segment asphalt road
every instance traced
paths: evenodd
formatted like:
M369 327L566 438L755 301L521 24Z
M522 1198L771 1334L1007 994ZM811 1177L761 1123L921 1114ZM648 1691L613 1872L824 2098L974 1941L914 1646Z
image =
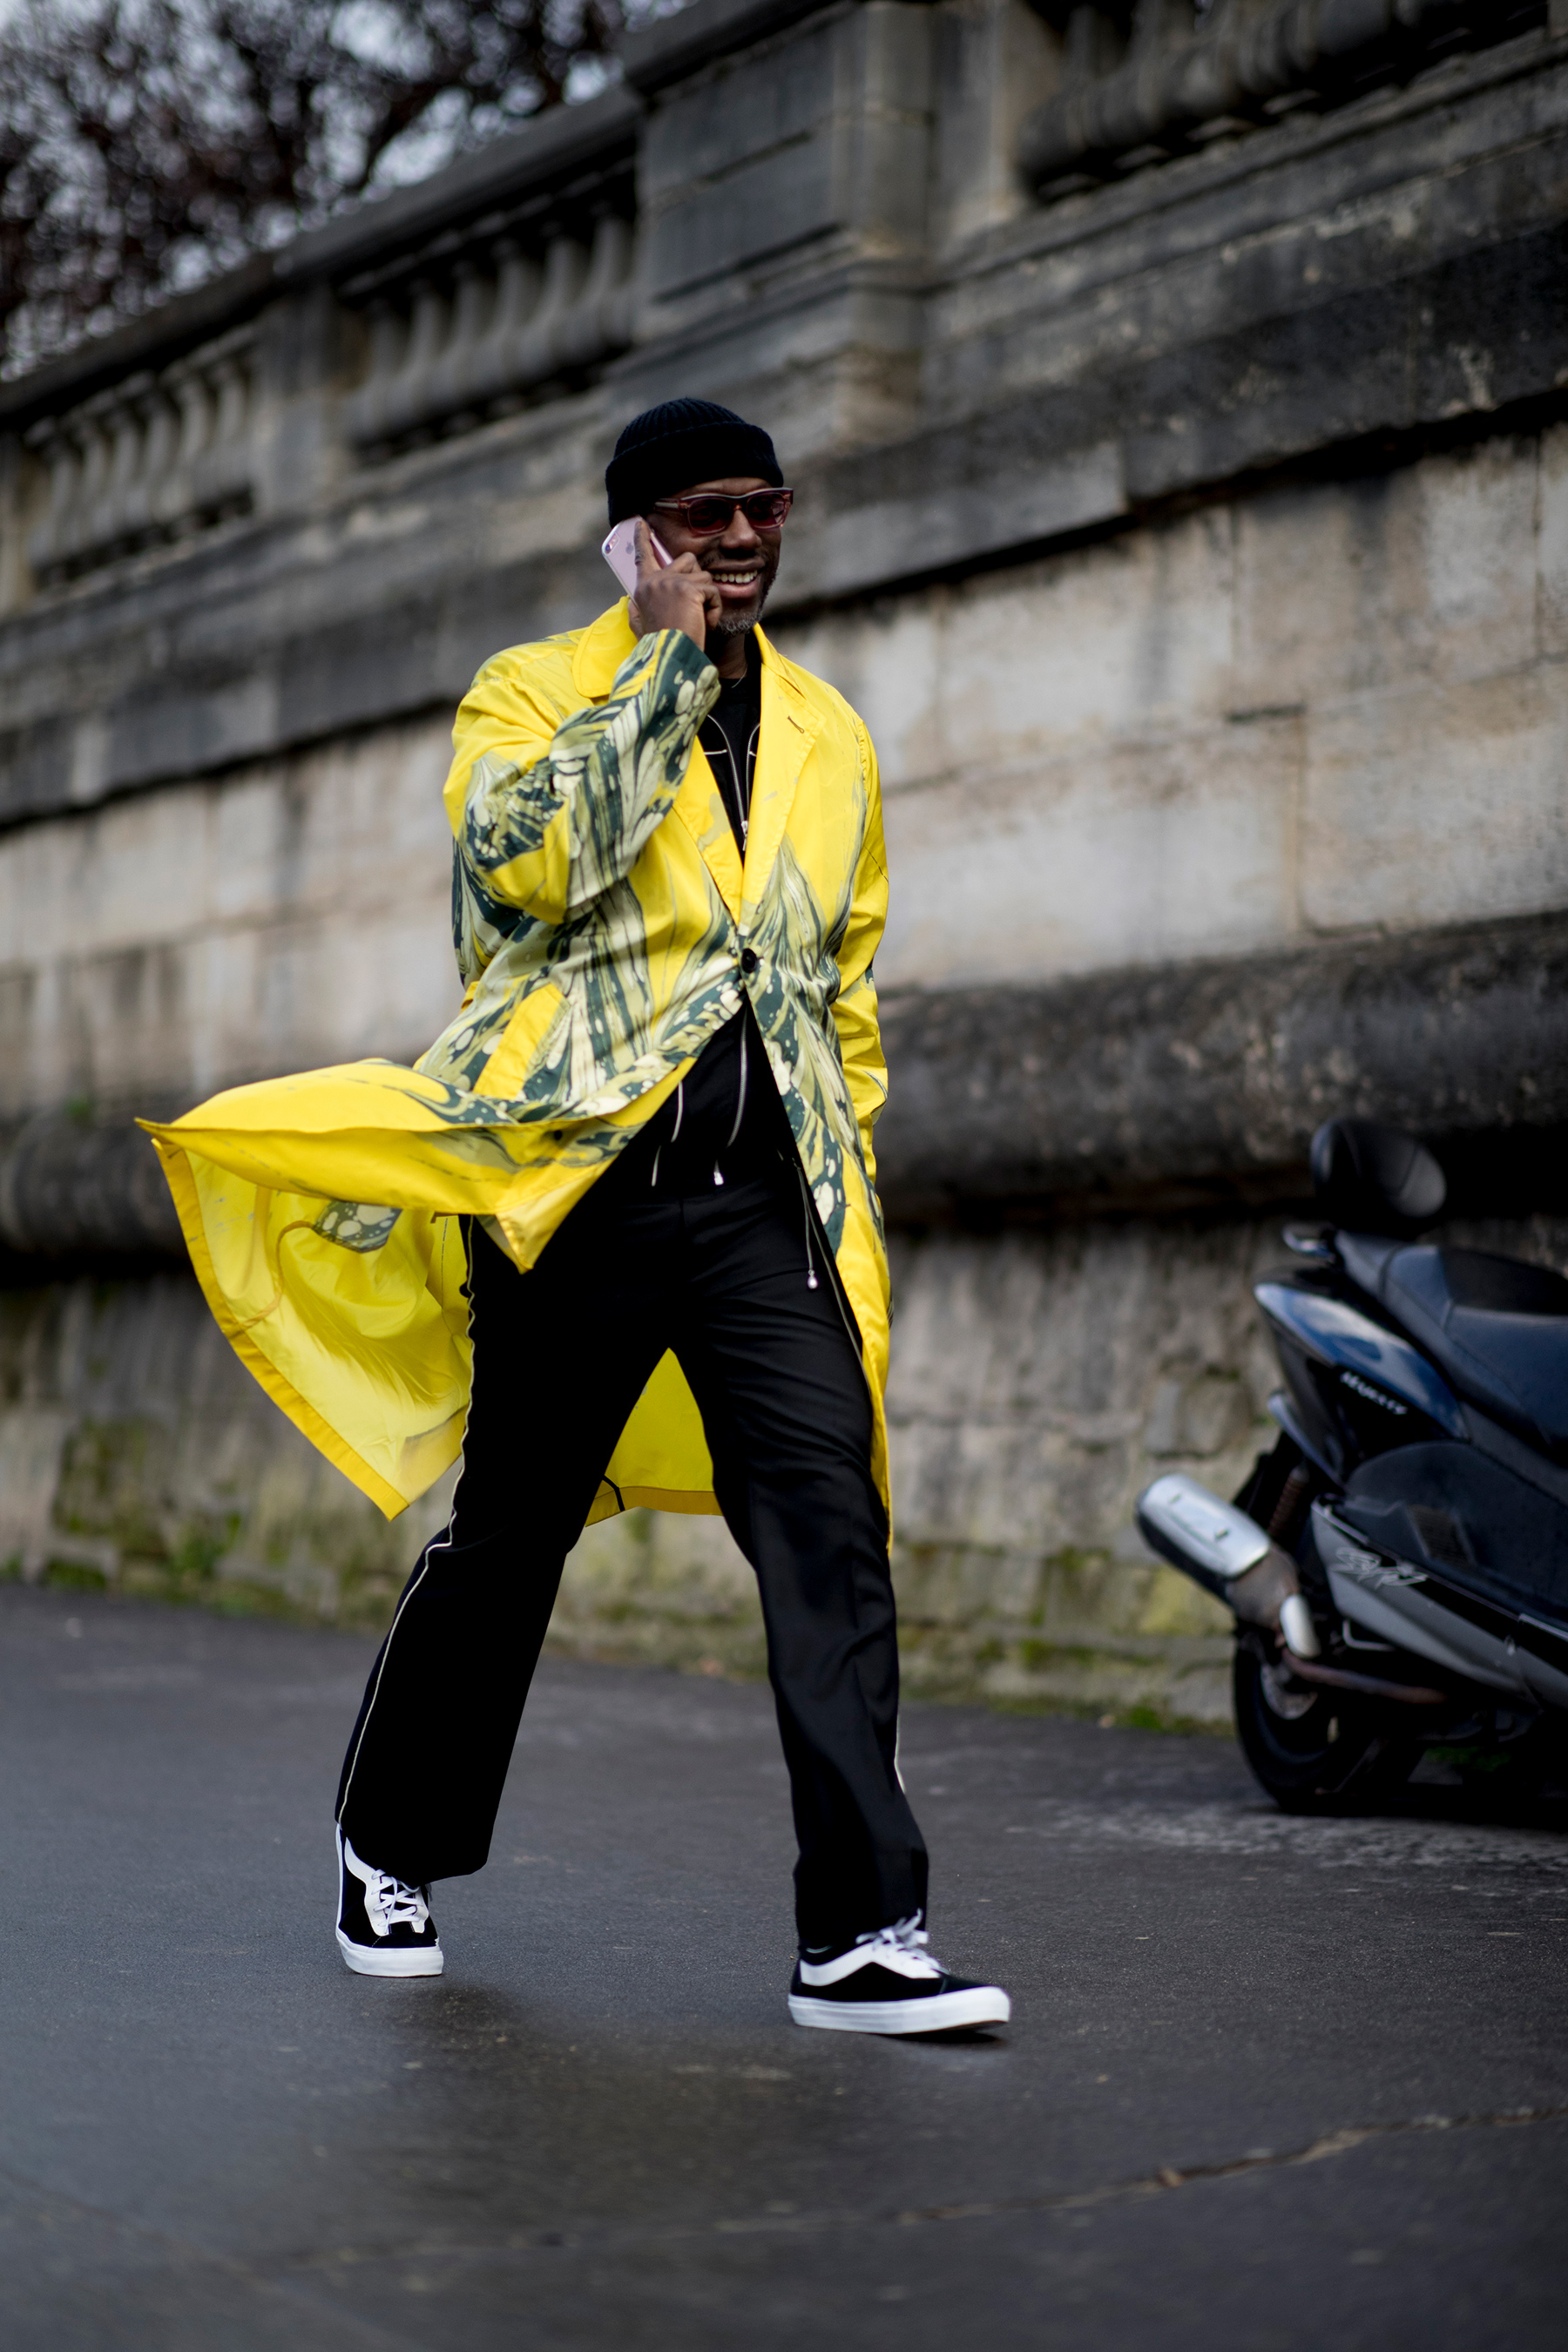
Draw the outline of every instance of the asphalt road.
M1198 2349L1560 2346L1568 2338L1568 1837L1561 1824L1463 1819L1445 1791L1397 1820L1298 1822L1271 1811L1227 1744L933 1707L908 1713L904 1768L933 1853L933 1945L949 1965L1009 1983L1016 2022L995 2039L919 2044L798 2032L783 2005L791 1954L786 1791L765 1691L639 1671L552 1664L531 1700L489 1870L437 1889L447 1975L401 1986L349 1977L332 1943L330 1796L371 1645L355 1637L8 1587L0 1589L1 1992L0 2336L8 2352L225 2352L659 2347L659 2352Z

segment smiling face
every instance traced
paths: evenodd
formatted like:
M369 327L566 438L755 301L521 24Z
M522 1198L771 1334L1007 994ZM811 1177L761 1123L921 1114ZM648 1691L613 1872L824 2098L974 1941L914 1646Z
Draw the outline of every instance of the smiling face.
M647 514L648 525L671 560L689 552L716 583L723 601L722 618L710 625L710 635L732 638L742 635L758 622L777 572L781 554L782 524L756 530L737 507L724 533L702 538L688 530L678 514L662 510ZM721 492L736 497L770 487L760 476L721 478L687 486L678 495L689 498L703 492Z

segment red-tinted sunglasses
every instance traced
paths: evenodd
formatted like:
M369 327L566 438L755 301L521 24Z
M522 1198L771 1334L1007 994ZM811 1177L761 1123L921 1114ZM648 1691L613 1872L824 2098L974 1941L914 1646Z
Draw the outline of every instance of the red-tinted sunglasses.
M707 491L657 502L652 511L677 514L687 530L699 537L718 536L728 530L738 508L754 530L782 527L791 509L794 496L793 488L764 488L739 496Z

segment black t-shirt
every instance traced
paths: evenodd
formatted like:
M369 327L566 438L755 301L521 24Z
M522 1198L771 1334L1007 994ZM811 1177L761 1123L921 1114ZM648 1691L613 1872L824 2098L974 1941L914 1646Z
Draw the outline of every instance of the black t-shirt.
M745 637L746 668L739 681L721 681L719 699L701 729L699 739L711 766L742 857L745 850L752 779L760 734L761 705L761 657L753 631Z

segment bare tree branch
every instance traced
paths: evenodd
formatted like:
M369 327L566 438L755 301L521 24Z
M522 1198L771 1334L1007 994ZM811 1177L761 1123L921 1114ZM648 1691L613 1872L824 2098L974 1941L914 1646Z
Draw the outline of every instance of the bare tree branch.
M375 186L423 173L563 96L585 66L607 64L626 18L625 0L30 0L0 39L0 361L7 374L334 212Z

